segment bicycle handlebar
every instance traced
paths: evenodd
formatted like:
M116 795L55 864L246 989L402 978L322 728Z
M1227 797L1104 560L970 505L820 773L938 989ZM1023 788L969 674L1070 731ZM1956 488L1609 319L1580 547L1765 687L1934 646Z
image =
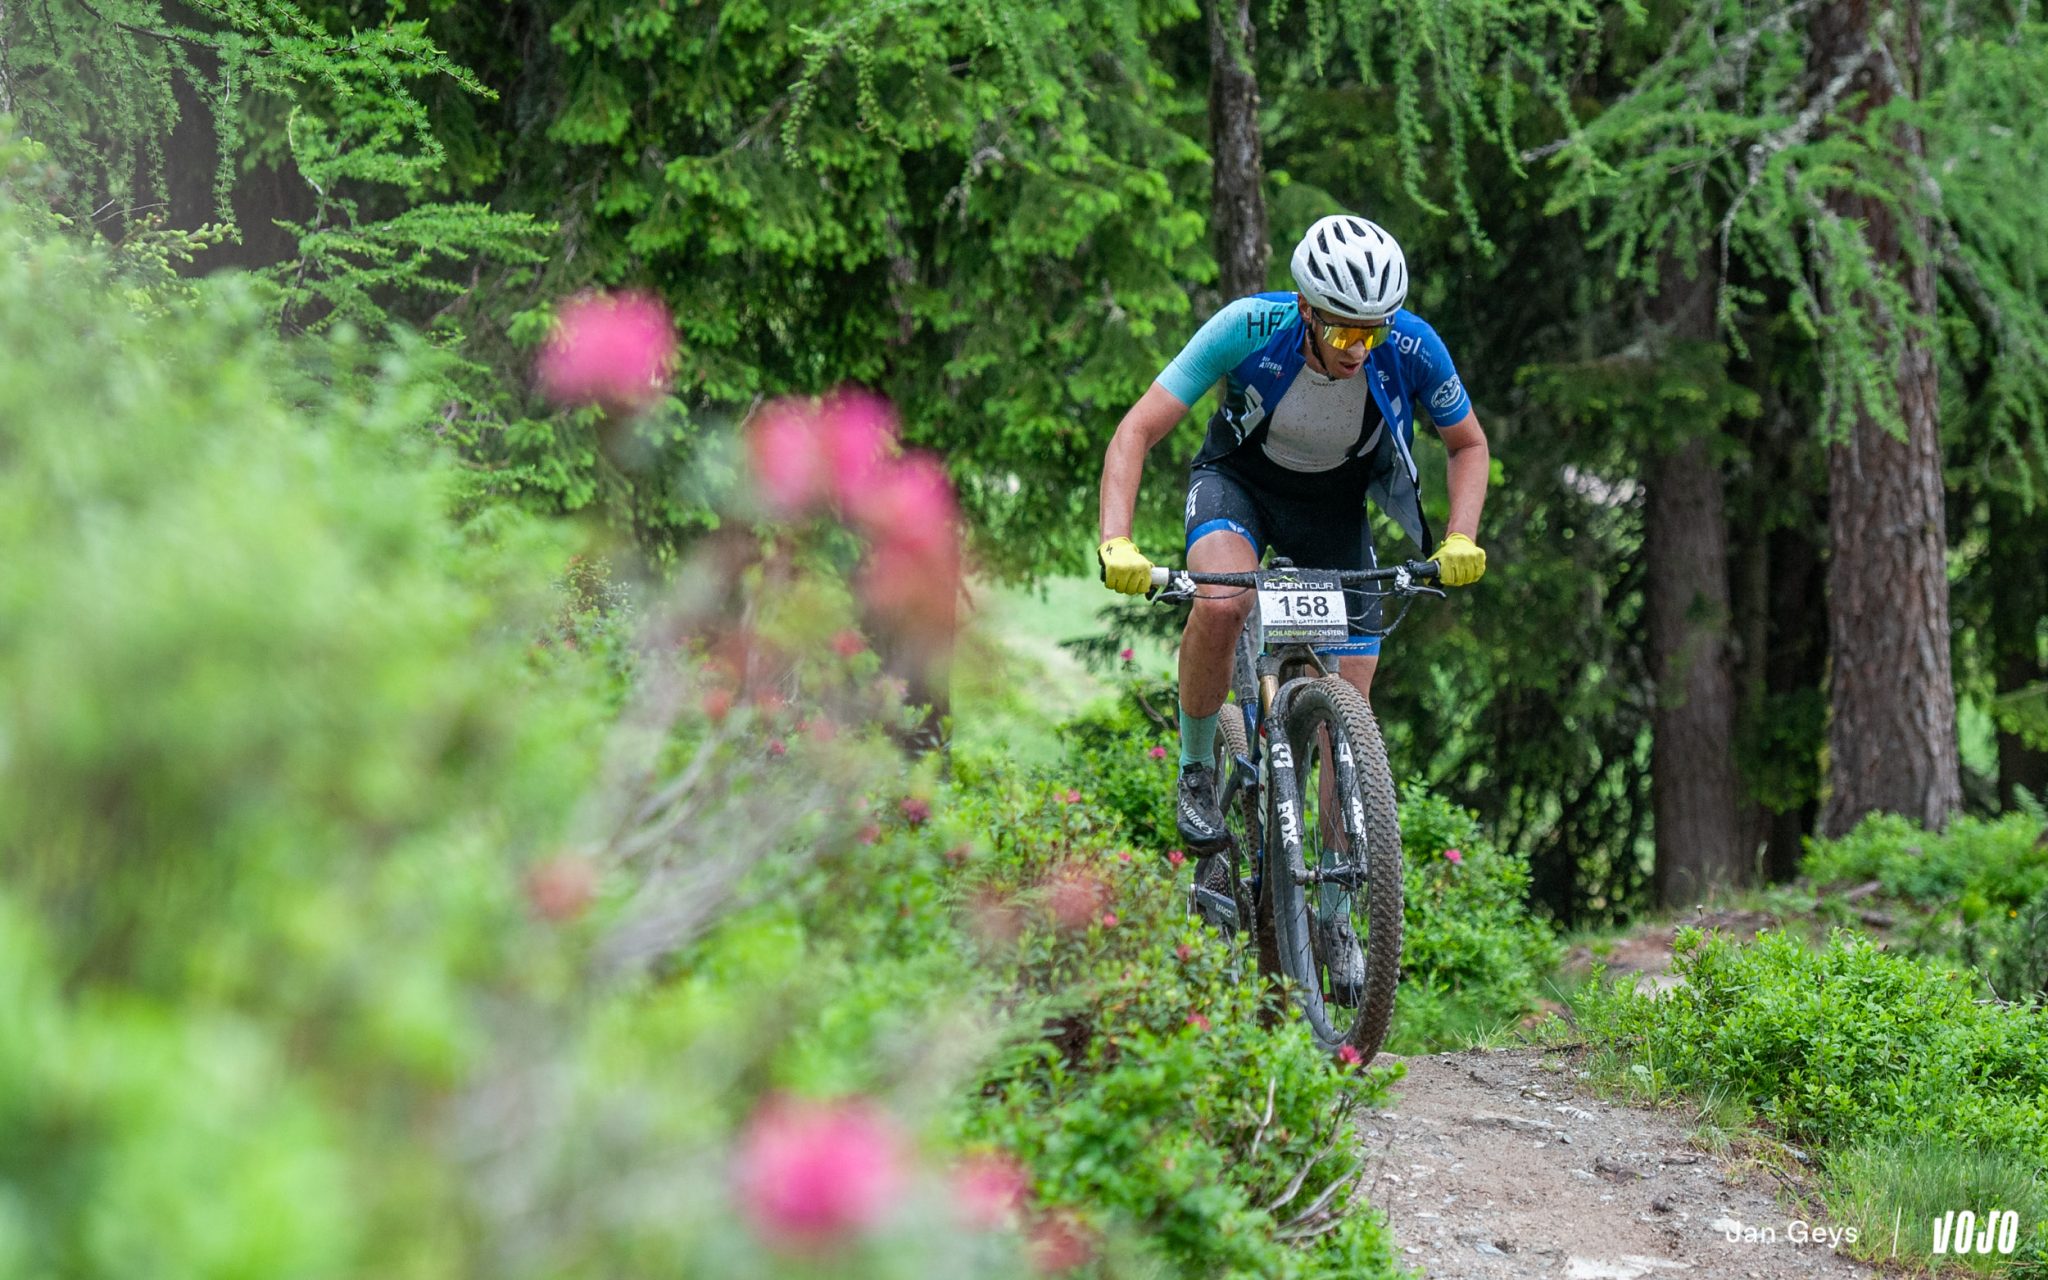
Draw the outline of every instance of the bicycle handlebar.
M1285 574L1288 570L1261 570L1245 573L1203 573L1155 565L1151 571L1151 585L1155 588L1168 588L1178 579L1192 586L1209 585L1255 589L1264 577ZM1402 579L1436 579L1439 574L1437 561L1410 561L1400 565L1367 570L1337 570L1341 584L1348 586L1371 582L1398 581Z

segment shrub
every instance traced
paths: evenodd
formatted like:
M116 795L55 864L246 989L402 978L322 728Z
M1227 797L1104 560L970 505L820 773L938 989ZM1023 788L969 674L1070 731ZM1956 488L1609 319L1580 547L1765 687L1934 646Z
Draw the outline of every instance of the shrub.
M2048 1022L2032 1010L1979 1003L1964 975L1886 951L1861 934L1837 930L1824 949L1814 950L1781 933L1765 933L1747 947L1689 928L1678 933L1673 964L1684 985L1653 999L1615 983L1592 992L1582 1006L1582 1022L1673 1085L1733 1089L1794 1138L1843 1145L1866 1136L1923 1139L2000 1151L2034 1162L2048 1161Z
M1405 919L1402 1001L1396 1008L1395 1045L1439 1046L1451 1033L1521 1015L1533 1008L1541 980L1561 959L1561 948L1550 925L1528 910L1530 871L1526 857L1502 851L1482 831L1475 815L1411 783L1404 787L1399 810L1405 866Z

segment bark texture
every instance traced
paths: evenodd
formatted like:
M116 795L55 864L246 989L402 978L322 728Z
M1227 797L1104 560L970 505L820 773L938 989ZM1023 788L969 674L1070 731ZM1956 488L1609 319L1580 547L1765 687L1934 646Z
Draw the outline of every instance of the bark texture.
M1729 642L1729 556L1723 480L1710 448L1711 429L1697 432L1658 453L1649 463L1646 490L1646 555L1651 668L1655 683L1651 786L1655 826L1654 889L1661 905L1700 903L1714 889L1748 882L1752 864L1740 808L1735 739L1737 705ZM1672 341L1707 342L1714 337L1712 276L1703 269L1687 281L1678 262L1668 260L1650 318Z
M1248 0L1210 0L1208 15L1211 68L1209 87L1209 123L1213 171L1211 232L1220 270L1219 289L1227 300L1264 290L1269 258L1267 213L1262 188L1263 169L1261 136L1258 121L1259 94L1253 63L1254 35Z
M1939 829L1962 804L1949 638L1950 625L1935 361L1924 340L1909 333L1896 353L1894 377L1906 438L1896 439L1866 415L1857 417L1846 440L1831 446L1829 461L1831 560L1828 583L1831 646L1829 795L1822 820L1825 833L1840 835L1871 811L1896 812ZM1855 115L1885 106L1895 95L1876 48L1872 3L1858 1L1817 6L1812 22L1815 69L1826 79L1862 61L1851 90L1862 95ZM1905 255L1900 219L1883 204L1860 195L1838 192L1828 202L1834 214L1861 222L1880 263L1903 274L1915 312L1927 318L1934 314L1935 282L1931 264L1911 265ZM1911 1L1894 6L1892 58L1909 91L1917 92L1921 57L1919 6ZM1900 144L1916 155L1924 149L1917 130L1901 129Z

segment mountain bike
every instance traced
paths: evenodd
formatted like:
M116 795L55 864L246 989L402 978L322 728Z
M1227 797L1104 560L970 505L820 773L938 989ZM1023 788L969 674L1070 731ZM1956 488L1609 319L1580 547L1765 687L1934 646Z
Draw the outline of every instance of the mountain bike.
M1376 720L1364 697L1320 658L1316 646L1342 643L1348 636L1346 591L1368 591L1405 600L1444 592L1427 584L1438 572L1433 560L1362 571L1303 570L1277 558L1269 568L1249 573L1208 574L1154 567L1152 581L1161 601L1192 601L1199 586L1257 591L1257 606L1236 643L1230 700L1218 721L1216 774L1228 838L1224 847L1197 862L1189 907L1229 936L1247 932L1255 939L1260 971L1282 979L1321 1048L1332 1053L1349 1044L1368 1062L1384 1043L1393 1011L1402 945L1403 892L1400 838L1393 781Z

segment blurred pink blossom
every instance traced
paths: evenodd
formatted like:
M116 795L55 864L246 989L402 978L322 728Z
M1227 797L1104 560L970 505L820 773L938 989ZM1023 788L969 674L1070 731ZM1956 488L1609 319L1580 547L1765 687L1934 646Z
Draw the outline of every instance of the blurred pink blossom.
M899 809L904 818L910 825L919 826L929 821L932 811L929 801L919 797L906 797L899 803Z
M1101 925L1105 928L1113 928L1117 926L1119 922L1118 916L1113 912L1104 912L1100 919Z
M853 657L864 651L866 647L865 639L858 630L846 628L834 634L830 642L833 652L842 657Z
M892 1206L906 1182L905 1142L893 1122L861 1099L825 1102L777 1098L757 1109L741 1138L735 1179L741 1208L759 1236L772 1246L794 1252L813 1253L876 1225Z
M1211 1022L1206 1016L1198 1012L1190 1012L1186 1019L1186 1025L1199 1032L1208 1032L1211 1028Z
M1056 924L1063 929L1072 930L1084 928L1093 921L1110 896L1109 886L1092 870L1078 863L1069 863L1054 872L1048 882L1047 901Z
M1355 1068L1362 1063L1363 1057L1360 1051L1355 1047L1347 1043L1340 1046L1336 1055L1348 1068Z
M747 426L747 447L757 489L767 508L781 518L803 515L826 497L829 484L827 465L818 444L815 423L803 405L786 398L767 405Z
M1120 651L1119 656L1121 660L1127 663L1132 661L1134 657L1134 649L1127 647Z
M1177 868L1185 863L1185 857L1181 850L1174 849L1168 851L1166 856L1170 865Z
M644 412L667 393L676 352L675 332L666 308L653 296L636 290L613 294L587 293L570 299L559 308L554 327L536 359L536 373L540 389L547 398L562 406L596 404L615 414Z
M532 867L526 878L526 889L529 903L535 915L552 923L565 923L579 917L595 897L597 881L596 867L586 857L564 853Z
M1028 1254L1035 1270L1046 1275L1060 1274L1083 1266L1094 1257L1093 1235L1070 1211L1055 1211L1037 1219L1030 1228L1027 1243Z
M1184 963L1190 960L1192 956L1192 949L1185 943L1181 943L1176 945L1175 952L1177 959Z
M1079 803L1082 797L1080 791L1073 789L1067 789L1062 796L1062 802L1070 805Z
M965 1157L953 1170L951 1181L955 1205L962 1220L975 1227L992 1230L1014 1225L1030 1193L1030 1174L1016 1159L1003 1152L986 1152Z
M894 411L886 400L865 391L849 390L834 394L821 405L816 419L819 447L828 474L831 496L842 512L853 518L872 523L865 515L865 505L873 501L887 478L886 464L895 448L896 426Z
M1167 750L1164 746L1156 745L1150 749L1149 754L1151 758L1157 760L1164 759L1167 754Z
M1448 861L1455 864L1462 862L1463 856L1460 850L1456 848L1446 848L1443 853L1443 857Z

